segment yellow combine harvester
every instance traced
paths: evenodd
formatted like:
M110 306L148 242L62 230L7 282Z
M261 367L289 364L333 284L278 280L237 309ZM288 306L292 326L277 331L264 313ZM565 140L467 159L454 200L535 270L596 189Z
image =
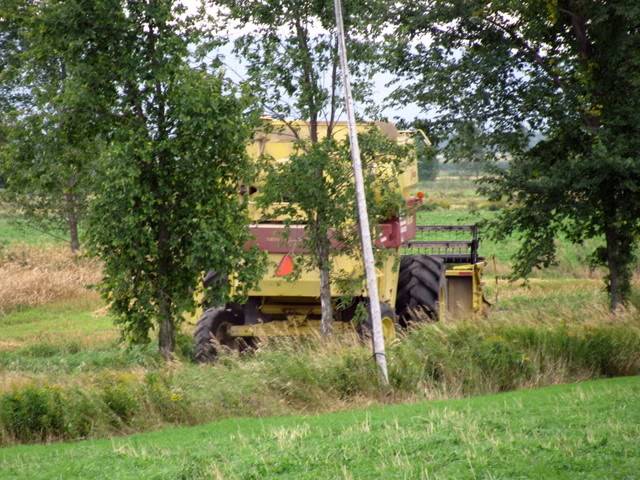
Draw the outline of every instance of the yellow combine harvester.
M477 255L478 238L476 228L447 226L425 227L416 225L415 209L422 201L423 194L415 192L418 181L417 161L415 155L390 188L397 188L406 202L408 214L401 218L392 218L378 225L379 237L376 242L378 247L390 251L377 272L385 338L394 338L397 327L406 327L409 321L463 317L479 314L483 309L481 278L483 262ZM293 256L305 254L300 245L305 225L290 225L288 231L284 222L261 222L261 212L250 203L251 218L254 223L249 226L256 245L268 254L268 270L255 289L250 292L246 303L224 305L206 310L198 322L194 335L196 360L203 361L214 360L219 344L234 349L244 349L260 337L307 335L320 331L320 278L318 270L298 272L294 281L286 280L294 267ZM265 155L277 162L286 162L293 151L296 139L288 126L281 122L272 121L270 132L257 134L248 151L255 158ZM362 290L355 295L350 305L335 309L333 332L352 331L366 333L367 320L355 326L353 321L359 304L368 300L363 282ZM416 239L417 234L424 235L430 229L456 231L471 230L473 240L466 242L439 241L433 242ZM374 126L398 144L413 144L413 132L400 132L390 123L363 124L358 125L360 132ZM362 278L363 267L360 259L343 255L334 260L334 271L349 272L355 278ZM331 132L337 141L347 137L346 123L336 123ZM300 138L308 137L309 131L306 122L293 124ZM338 285L332 284L332 295L336 300L347 293L341 291ZM205 277L205 284L220 279L213 271ZM327 124L320 124L318 137L326 134ZM466 246L471 253L446 253L452 249L460 252ZM441 253L430 255L422 253L431 249ZM252 195L260 195L259 188L252 187Z

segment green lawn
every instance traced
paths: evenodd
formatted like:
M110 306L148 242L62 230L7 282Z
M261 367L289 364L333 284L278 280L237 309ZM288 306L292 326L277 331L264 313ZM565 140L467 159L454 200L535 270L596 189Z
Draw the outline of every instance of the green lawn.
M38 307L25 308L16 310L4 315L0 315L0 338L4 341L25 341L49 337L54 340L76 335L79 336L98 335L114 331L113 319L97 311L105 305L99 298L89 297L61 301Z
M19 223L12 217L0 212L0 245L4 244L21 243L32 245L46 245L57 244L66 241L64 234L57 232L46 232L23 223Z
M62 444L12 447L0 450L0 477L8 479L68 479L72 478L147 479L261 479L266 478L299 479L435 479L439 478L632 479L640 476L640 409L636 401L640 393L640 377L629 377L459 400L388 406L318 416L228 420L192 428L176 428L115 439Z

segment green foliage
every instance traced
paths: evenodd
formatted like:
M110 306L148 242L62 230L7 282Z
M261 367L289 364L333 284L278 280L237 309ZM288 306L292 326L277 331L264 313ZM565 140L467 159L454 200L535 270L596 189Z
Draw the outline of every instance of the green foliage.
M437 156L437 150L431 145L427 144L425 140L416 134L416 142L415 147L418 163L418 178L422 181L432 181L437 178L439 171L439 162Z
M230 87L220 76L190 67L189 43L197 41L199 32L191 18L182 16L182 10L168 1L136 5L128 13L123 29L126 33L119 39L125 46L119 57L110 59L119 70L122 97L118 105L120 121L114 127L112 140L104 152L97 173L102 180L92 203L87 236L93 252L104 261L104 278L101 289L127 339L135 343L148 342L150 329L159 328L160 351L168 357L175 348L175 332L184 312L194 309L193 296L202 272L207 269L236 274L237 292L240 297L256 278L262 257L254 250L245 251L243 247L248 239L246 201L238 193L243 183L251 177L252 166L245 150L252 133L251 105L246 96ZM211 294L219 301L227 297L229 290L226 284Z
M280 1L270 0L266 2L254 0L214 0L212 4L222 7L218 22L222 25L237 22L241 25L252 27L234 40L234 50L247 65L248 82L252 91L259 97L264 110L278 119L303 119L309 122L311 142L319 140L315 125L323 116L329 125L329 135L343 108L341 98L342 88L338 72L338 57L333 2L327 1L294 0ZM354 85L354 95L357 101L368 106L371 114L375 108L369 101L376 60L379 54L379 26L371 20L380 9L380 2L367 0L345 2L345 27L350 33L347 39Z
M266 163L266 180L257 202L274 217L285 216L287 224L303 224L306 234L303 247L314 254L297 258L303 269L322 268L323 259L316 252L326 249L328 253L328 261L332 263L333 255L359 255L359 237L355 224L357 217L351 160L348 140L337 142L332 139L326 139L316 144L300 143L296 153L285 163ZM406 148L399 146L374 127L359 136L370 222L374 229L378 223L401 216L404 206L397 187L398 176L404 165L409 154Z
M556 250L554 239L562 234L577 244L589 239L604 238L606 248L594 252L593 260L609 269L607 283L613 309L628 298L635 247L640 231L640 163L637 156L640 149L640 96L628 94L636 90L640 80L640 39L633 31L640 17L637 1L621 0L603 3L585 2L520 2L475 0L464 2L416 2L399 5L392 14L399 27L393 34L394 49L388 56L394 69L406 80L395 98L418 103L423 109L439 112L434 122L441 136L450 140L443 152L449 159L478 155L490 161L505 161L506 169L494 169L483 184L483 191L494 201L505 197L509 204L500 214L495 225L497 238L504 238L517 231L522 234L521 248L515 257L515 275L523 275L554 262Z
M260 478L333 479L348 476L361 479L426 477L425 471L432 478L508 478L516 476L523 479L602 478L633 478L636 474L639 449L636 441L640 416L634 402L640 390L638 378L625 378L568 385L460 400L434 401L366 408L322 415L229 420L191 428L174 428L142 435L69 445L34 446L2 449L0 457L7 478L35 480L53 478L128 478L132 476L195 479L214 478L245 479Z
M68 432L65 424L64 417L65 404L60 391L50 387L28 387L22 390L3 395L0 399L0 421L7 432L11 437L21 442L45 441L51 438L65 438Z
M110 119L108 108L114 93L114 85L108 81L114 74L100 62L101 49L105 48L114 32L109 27L115 23L107 22L96 29L86 29L87 23L100 23L103 16L115 16L111 2L46 2L4 2L0 10L0 17L8 30L0 44L4 61L0 73L0 82L6 95L0 109L0 175L6 184L1 198L10 203L24 219L41 229L68 232L72 251L79 248L78 226L86 213L87 199L95 179L93 162L102 147L99 135L105 131Z
M142 395L145 403L146 410L157 412L162 420L171 423L191 423L195 416L190 396L184 393L182 389L173 385L174 381L168 376L160 372L150 372L145 377Z
M332 2L301 0L276 1L238 0L214 0L212 4L221 7L220 24L225 25L236 22L248 29L234 41L234 52L240 55L246 64L248 76L247 83L264 110L284 123L299 143L300 150L291 163L307 166L295 170L304 175L292 183L288 180L277 182L287 187L295 184L297 194L292 200L306 209L304 221L311 255L301 261L320 269L320 298L322 310L322 332L329 335L333 312L330 286L330 273L331 228L339 234L345 215L349 210L333 203L346 196L344 191L330 190L333 184L342 187L344 174L342 162L334 168L328 160L338 155L333 152L333 132L344 108L339 70L338 44ZM369 100L374 73L374 61L379 54L379 25L371 20L379 11L380 5L377 1L364 0L345 3L346 28L351 32L347 39L350 56L354 98L367 108L368 115L374 116L376 110ZM290 194L288 189L268 196L273 199ZM305 129L291 120L304 120Z
M78 370L83 376L73 375L61 386L17 386L0 400L4 413L0 418L0 443L21 442L103 436L115 433L141 431L167 424L194 424L231 416L280 415L285 413L323 411L374 402L413 400L422 398L467 396L609 376L636 375L640 374L640 330L637 317L631 312L624 323L611 324L606 317L585 323L584 312L597 310L593 306L587 307L563 324L529 315L512 303L510 307L518 319L499 317L492 323L425 324L411 330L399 341L388 346L390 389L386 389L377 382L376 368L367 346L347 339L331 342L283 340L264 346L252 355L240 357L232 353L223 354L216 365L206 367L177 364L167 369L159 365L145 365L146 373L136 369L130 372L114 371L108 363L99 370ZM541 305L531 305L533 315L541 310ZM552 305L546 305L550 318L554 311Z
M135 385L132 379L112 378L108 378L101 395L102 400L114 416L114 421L116 426L122 424L126 425L130 423L133 417L140 407L135 392Z

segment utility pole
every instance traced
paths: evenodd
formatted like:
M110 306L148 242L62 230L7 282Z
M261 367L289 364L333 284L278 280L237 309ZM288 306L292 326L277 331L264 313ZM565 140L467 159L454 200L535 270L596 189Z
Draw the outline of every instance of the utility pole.
M372 324L372 345L374 357L378 365L383 383L388 385L388 373L385 353L384 338L382 332L380 305L369 221L366 202L361 159L357 133L353 99L351 90L350 77L348 67L342 7L341 0L334 0L334 4L338 39L342 82L343 82L353 169L354 175L360 234L369 300L369 311Z

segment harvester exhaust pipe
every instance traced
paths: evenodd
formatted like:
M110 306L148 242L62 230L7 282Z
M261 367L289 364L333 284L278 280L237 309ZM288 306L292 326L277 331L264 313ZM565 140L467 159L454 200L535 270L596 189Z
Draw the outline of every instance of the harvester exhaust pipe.
M341 0L334 0L334 4L339 50L341 73L343 83L352 161L354 175L360 234L369 300L370 317L372 322L372 341L373 355L379 368L382 381L386 386L388 383L388 374L383 333L382 329L381 314L374 259L366 201L360 153L357 134L353 100L350 82L350 76L348 68L343 16Z

